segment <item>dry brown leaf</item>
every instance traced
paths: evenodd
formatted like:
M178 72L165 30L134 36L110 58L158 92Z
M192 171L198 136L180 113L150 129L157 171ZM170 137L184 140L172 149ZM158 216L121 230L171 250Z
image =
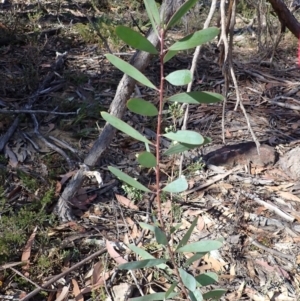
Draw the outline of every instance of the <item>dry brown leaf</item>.
M95 285L91 285L86 287L81 290L81 294L84 294L89 293L94 290L98 289L98 288L103 286L106 280L112 275L114 271L109 271L107 272L103 275L102 276L99 280Z
M56 299L55 301L60 301L67 300L67 299L69 292L69 284L68 286L64 286L61 291L59 295Z
M293 194L289 192L283 191L278 191L277 194L284 199L296 202L300 202L300 198Z
M64 185L68 179L72 177L74 175L75 175L78 170L74 170L74 171L69 172L63 175L58 176L61 177L60 183L62 184L60 185Z
M112 259L113 259L119 264L123 264L129 262L123 258L114 248L110 242L111 241L106 240L106 247L108 252Z
M24 248L23 249L22 255L21 257L21 261L26 262L27 262L26 265L22 266L22 270L24 271L28 271L29 269L29 260L31 252L31 248L35 237L36 235L37 230L37 226L36 226L33 231L28 240ZM28 274L28 272L25 273Z
M103 266L102 261L101 263L100 261L96 263L93 268L92 280L92 284L94 285L97 284L101 277L103 273Z
M201 231L205 228L205 222L202 216L198 216L197 227L198 231L202 232Z
M87 193L87 189L85 188L80 188L75 196L69 201L72 205L74 207L79 209L86 210L87 208L86 206L90 204L97 196L97 194L89 195Z
M164 216L168 216L172 208L172 203L170 199L167 200L167 201L162 204L162 215Z
M120 204L133 210L139 210L138 206L137 206L131 201L127 198L121 195L117 194L115 194L117 200Z
M84 298L81 292L78 284L76 280L74 279L72 279L73 289L73 295L75 296L75 300L78 301L84 301Z

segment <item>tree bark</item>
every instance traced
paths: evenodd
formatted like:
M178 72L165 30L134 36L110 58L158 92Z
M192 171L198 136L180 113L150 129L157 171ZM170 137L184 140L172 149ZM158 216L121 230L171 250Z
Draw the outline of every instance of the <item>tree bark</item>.
M300 24L282 0L268 0L271 4L281 23L283 28L286 27L298 38L300 37Z

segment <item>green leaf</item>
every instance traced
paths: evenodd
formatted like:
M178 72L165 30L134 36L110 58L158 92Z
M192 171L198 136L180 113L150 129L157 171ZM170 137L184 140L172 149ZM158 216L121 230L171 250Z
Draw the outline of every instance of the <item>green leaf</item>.
M199 145L203 144L204 140L203 136L196 132L188 130L180 130L176 132L172 132L165 134L163 134L163 136L169 139L180 142L181 143L193 145Z
M206 301L206 299L213 299L213 301L218 300L226 293L226 290L222 289L216 289L211 291L210 291L204 294L203 293L203 297Z
M198 0L190 0L186 2L176 11L176 12L171 18L167 25L167 29L169 29L171 28L178 23L185 14L189 11L191 7L193 7Z
M134 113L136 113L145 116L156 116L158 115L158 111L156 107L151 103L150 102L140 98L132 98L128 100L127 104L127 108Z
M186 151L200 146L204 144L205 143L203 143L199 145L194 145L182 143L178 143L178 142L172 145L171 145L169 149L162 154L167 156L176 154L185 152Z
M192 74L190 70L179 70L175 71L166 76L165 79L171 84L177 86L186 85L192 81Z
M142 296L143 297L130 298L129 301L155 301L166 300L166 293L153 293L153 294ZM169 298L173 298L179 294L175 293L171 293L169 296Z
M116 168L111 166L108 167L108 168L110 172L120 179L121 180L135 188L146 192L151 192L149 189L137 181L133 178L127 175L127 174Z
M172 284L167 291L165 295L166 300L167 299L171 293L172 293L176 286L177 286L178 282L176 282L172 283Z
M197 225L198 218L199 217L195 218L190 227L187 231L183 237L180 241L176 249L176 250L185 245L186 245L196 225Z
M169 192L172 193L179 193L186 190L188 188L188 184L185 178L183 177L181 177L166 185L162 190L163 191Z
M213 240L204 240L197 242L186 245L176 250L176 252L210 252L210 251L219 249L222 245L223 244L219 241Z
M189 291L189 294L191 301L202 301L203 299L202 293L198 290L193 290L195 291Z
M184 269L180 268L179 269L179 273L182 280L184 284L190 291L194 291L196 288L196 282L195 277L185 271Z
M151 22L153 30L155 31L158 36L159 36L158 29L157 27L159 27L161 23L159 12L157 6L157 5L154 0L144 0L144 4L149 18Z
M192 92L187 92L176 94L167 99L169 100L167 101L182 103L192 104L209 103L214 103L219 102L224 100L224 98L221 94L210 92L204 92L194 91Z
M172 58L179 52L177 51L167 51L167 53L165 55L163 59L163 63L166 63L167 62Z
M139 164L144 167L149 168L155 167L156 165L156 158L152 153L145 151L139 154L137 159Z
M172 234L176 232L182 225L182 223L177 224L174 228L174 226L171 227L170 232Z
M122 270L133 270L137 269L153 267L158 265L162 263L166 263L167 260L165 259L147 259L143 260L130 262L123 264L122 264L117 267Z
M143 222L139 222L139 224L141 227L141 228L149 230L153 232L155 232L155 226L151 225L148 224Z
M156 258L149 253L143 249L138 247L133 244L128 245L128 247L137 254L143 259L153 259ZM157 264L157 268L159 268L165 270L170 270L169 266L163 263L158 265Z
M160 228L156 227L155 228L155 233L156 241L159 245L160 244L164 246L167 246L168 242L167 236L166 235Z
M212 27L198 31L195 32L174 43L168 50L177 51L190 49L210 41L211 40L219 34L219 29L215 27Z
M197 276L195 278L197 282L197 286L205 286L210 285L218 281L218 275L216 273L210 272L206 272L208 273L204 273Z
M191 264L192 263L197 260L205 256L208 252L204 252L200 253L197 253L195 254L186 261L183 266L186 267L190 266Z
M136 130L132 127L120 119L106 112L101 112L101 114L102 118L113 126L117 129L126 134L137 140L142 141L142 142L152 144L152 142L150 141Z
M114 55L110 54L105 54L106 58L116 67L120 70L134 79L139 82L145 85L146 86L156 90L158 90L155 86L155 85L151 83L147 77L137 69L135 67L121 59Z
M153 44L145 37L139 33L128 27L120 25L121 26L117 26L116 31L117 36L122 39L125 43L131 46L136 49L147 52L153 54L157 54L159 53Z

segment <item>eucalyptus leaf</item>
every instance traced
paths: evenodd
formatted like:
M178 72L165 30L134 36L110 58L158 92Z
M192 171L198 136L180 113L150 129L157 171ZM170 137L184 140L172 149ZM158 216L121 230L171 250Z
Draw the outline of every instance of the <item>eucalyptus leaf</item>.
M150 102L140 98L130 98L127 103L127 107L131 112L139 114L145 116L156 116L158 115L158 111L156 107L151 103Z
M126 134L137 140L142 141L142 142L152 144L152 142L150 141L136 130L132 127L120 119L106 112L101 112L101 114L102 118L113 126L117 129Z
M167 25L167 29L169 29L171 28L178 23L185 14L199 1L197 0L188 0L190 1L186 1L175 13L171 18Z
M205 286L210 285L218 281L218 275L216 273L210 272L206 272L208 273L203 273L195 277L197 284L197 286Z
M218 35L220 30L218 28L214 27L210 27L199 31L197 31L189 35L174 43L168 50L174 51L185 50L190 49L208 42Z
M192 243L184 246L176 250L176 252L209 252L213 250L217 250L218 249L223 245L222 242L215 240L200 240L202 241Z
M128 27L120 25L121 26L117 26L116 31L117 36L121 38L125 43L131 46L136 49L147 52L153 54L157 54L159 53L155 47L147 38L143 36L139 33Z
M180 241L176 249L176 250L185 245L186 245L196 225L197 225L198 218L199 217L195 218L191 225L184 235L182 239Z
M172 284L167 291L165 295L166 300L174 290L176 287L178 283L179 282L176 282L172 283Z
M139 164L144 167L149 168L155 167L156 165L156 158L152 153L145 151L139 154L137 159Z
M190 266L193 262L205 256L208 252L200 252L202 253L197 253L195 254L186 261L183 266L186 267Z
M171 84L175 86L179 86L186 85L192 81L192 74L190 70L178 70L176 71L175 71L166 76L165 79Z
M173 193L179 193L184 191L188 188L188 184L185 178L183 177L181 177L166 185L162 190L163 191Z
M119 265L118 268L122 270L134 270L144 268L154 267L160 264L165 263L168 261L165 259L146 259L144 260L130 262L123 264Z
M121 59L114 55L110 54L106 54L105 56L109 61L111 63L120 70L134 79L139 82L148 87L153 89L158 90L155 86L146 76L133 66L130 64Z
M185 271L184 269L180 268L179 269L179 273L183 283L190 291L194 291L196 289L196 285L197 283L194 277L195 276L193 276Z
M203 297L205 300L209 299L214 300L212 301L219 300L226 292L226 290L222 289L214 289L216 290L212 290L204 294L203 293Z
M149 189L137 181L133 178L127 175L127 174L116 168L111 166L108 167L108 168L111 173L112 173L121 180L135 188L139 190L141 190L145 192L151 192Z
M161 24L160 16L159 13L156 2L153 0L144 0L144 4L153 29L157 35L159 35L158 30Z
M168 156L176 154L186 152L184 151L190 150L192 149L200 146L204 144L196 145L194 145L182 143L178 143L178 142L174 144L170 146L171 147L162 154Z
M166 63L167 62L175 56L178 52L179 51L167 51L167 53L165 55L163 59L163 63Z
M160 228L156 227L155 228L155 232L156 242L161 245L166 246L167 246L168 242L167 236L166 235Z
M143 259L154 259L155 257L143 249L138 247L137 246L133 244L129 244L128 247L137 254ZM157 265L157 269L158 268L165 270L170 270L169 266L164 263L160 263L162 264Z
M189 296L191 300L192 301L203 301L203 297L202 293L198 290L193 290L195 291L189 291Z
M138 224L142 227L141 228L149 230L153 232L154 234L155 230L155 226L142 222L141 222Z
M166 300L166 293L154 293L147 295L141 297L131 298L130 297L129 301L155 301ZM179 294L175 293L171 293L169 296L169 298L173 298Z
M163 136L169 139L180 142L181 143L193 145L199 145L203 144L204 140L203 136L196 132L188 130L180 130L176 132L170 132L166 134L163 134Z
M224 98L221 94L210 92L206 92L194 91L192 92L187 92L176 94L168 98L168 101L174 102L191 104L210 103L214 103L219 102L224 100Z

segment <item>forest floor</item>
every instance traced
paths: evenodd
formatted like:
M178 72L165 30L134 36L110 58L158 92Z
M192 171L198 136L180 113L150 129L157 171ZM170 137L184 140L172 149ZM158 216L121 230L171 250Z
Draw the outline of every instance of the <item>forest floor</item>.
M136 153L142 150L142 145L118 132L95 169L101 173L104 185L99 189L95 180L88 180L71 202L77 220L61 224L53 212L59 196L74 173L74 164L78 169L104 126L99 112L108 110L122 75L105 59L104 54L108 52L97 31L104 36L111 50L127 60L134 52L118 40L114 32L115 25L124 24L147 31L147 19L138 1L126 1L105 7L104 2L40 2L36 4L15 1L0 4L0 214L0 301L12 297L18 300L33 291L38 292L29 300L109 300L109 294L115 295L115 300L125 300L125 292L129 290L134 297L139 294L131 274L118 271L115 256L125 257L122 245L139 240L139 246L156 257L162 256L162 252L148 232L146 236L137 223L149 219L148 197L116 180L108 171L107 165L117 166L142 182L151 185L154 180L154 172L141 170L136 161ZM219 281L205 289L223 288L228 291L221 300L271 300L294 301L300 300L300 161L300 71L297 59L297 39L287 32L283 37L270 64L272 37L257 50L257 39L245 31L235 36L233 57L239 92L253 131L262 145L259 158L243 112L237 104L236 90L231 82L225 110L224 129L225 147L223 142L222 119L223 103L190 107L188 127L212 139L211 143L185 155L183 173L188 180L189 188L184 194L164 199L163 213L169 225L182 223L179 235L183 235L197 216L198 222L192 240L224 238L224 245L216 254L202 258L189 272L197 274L208 271L217 272ZM192 89L223 93L224 79L218 61L217 42L203 47ZM149 269L144 274L136 272L137 281L144 294L167 290L171 282L164 276ZM146 135L151 135L155 129L155 122L149 118L139 118L126 111L124 120ZM167 72L191 67L192 51L179 55L166 64ZM178 107L166 106L164 127L180 128L183 116L178 114ZM178 157L163 161L162 167L166 182L178 167ZM159 73L158 63L154 58L146 72L154 83L158 83ZM146 99L156 102L155 96L143 86L139 86ZM186 31L202 28L195 17L186 27ZM177 29L171 36L183 36L183 30ZM168 94L180 91L168 86ZM51 281L60 273L65 273L56 281ZM163 141L164 147L168 148L168 141Z

